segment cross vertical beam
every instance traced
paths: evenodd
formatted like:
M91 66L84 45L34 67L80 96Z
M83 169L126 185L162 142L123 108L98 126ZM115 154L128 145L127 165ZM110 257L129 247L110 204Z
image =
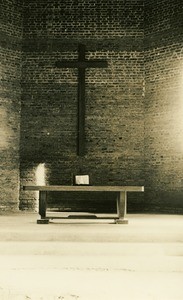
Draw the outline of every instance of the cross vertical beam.
M78 135L77 152L79 156L84 156L85 152L85 68L79 68L78 71ZM79 62L85 61L85 45L79 44L78 48L79 52L78 59Z
M103 68L107 67L107 61L103 60L86 60L85 58L85 54L86 48L84 44L79 44L78 49L78 61L57 61L55 64L56 67L61 68L77 68L78 70L78 120L77 133L78 137L77 146L77 154L80 156L84 156L86 152L85 147L85 69L88 68Z

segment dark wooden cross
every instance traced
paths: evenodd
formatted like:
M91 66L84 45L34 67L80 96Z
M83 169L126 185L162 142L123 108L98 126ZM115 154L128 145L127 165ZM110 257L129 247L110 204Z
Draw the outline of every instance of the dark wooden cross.
M78 138L77 153L80 157L85 155L85 69L88 68L103 68L107 67L107 61L103 60L86 60L85 57L85 52L86 48L84 44L79 44L78 49L78 61L59 61L55 63L56 67L61 68L78 68L78 130Z

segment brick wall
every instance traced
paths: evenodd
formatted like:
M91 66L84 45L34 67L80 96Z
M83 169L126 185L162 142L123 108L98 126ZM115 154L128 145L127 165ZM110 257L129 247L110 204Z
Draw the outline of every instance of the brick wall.
M182 1L167 1L156 1L145 1L145 64L146 75L145 77L146 85L145 108L145 151L146 197L145 201L147 204L147 211L161 212L183 213L183 207L182 203L183 195L183 178L182 174L183 166L183 87L182 83L183 77L183 17L183 5Z
M101 0L97 1L25 1L24 22L23 64L21 138L20 150L21 158L21 185L29 183L36 183L36 171L38 165L44 163L46 171L46 180L48 184L71 184L72 174L88 173L92 184L131 185L140 185L144 184L144 67L143 41L144 33L144 10L143 1ZM78 42L86 45L86 59L105 59L108 63L108 67L104 69L87 69L86 74L86 146L87 154L83 157L77 156L77 69L55 69L55 62L59 60L73 60L78 58ZM37 202L34 193L21 192L20 209L34 209ZM143 195L130 195L129 210L143 208ZM80 204L91 210L109 210L109 202L104 202L99 206L85 201ZM59 203L61 209L78 208L80 203ZM53 206L56 204L50 199Z
M182 197L183 179L182 175L183 159L182 153L183 149L182 137L183 127L183 90L182 86L183 70L183 51L182 1L177 0L145 1L130 0L126 1L115 0L85 1L24 1L24 6L21 0L3 0L1 6L0 56L2 65L1 72L0 95L1 99L0 114L1 137L0 141L1 187L0 210L17 210L19 199L19 152L20 154L20 185L45 181L49 184L71 184L72 174L85 173L90 174L91 184L145 184L145 194L130 194L128 207L128 211L182 213ZM86 146L87 154L83 157L77 156L77 69L55 69L55 61L78 59L78 43L85 43L87 59L105 59L108 63L107 69L87 69L86 74ZM70 208L103 211L115 208L109 201L98 204L88 200L88 195L77 195L81 201L77 203L77 207L62 195L50 199L50 205L55 206L55 198L61 209L69 210ZM37 194L20 192L20 209L34 209L37 205ZM21 140L19 145L20 117L21 106ZM24 28L22 55L22 28ZM57 201L63 197L67 201L63 202ZM42 174L45 167L45 180ZM107 194L101 196L107 199Z
M21 50L22 28L22 5L21 1L11 0L2 0L0 11L1 16L0 39L0 59L1 63L0 76L0 148L0 184L1 188L0 199L0 211L9 210L18 210L19 194L19 148L20 114L21 84Z

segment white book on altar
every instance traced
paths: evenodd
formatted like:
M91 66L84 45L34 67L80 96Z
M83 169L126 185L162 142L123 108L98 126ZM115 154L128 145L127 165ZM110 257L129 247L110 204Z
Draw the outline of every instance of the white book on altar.
M75 184L78 185L89 185L89 175L76 175L75 178Z

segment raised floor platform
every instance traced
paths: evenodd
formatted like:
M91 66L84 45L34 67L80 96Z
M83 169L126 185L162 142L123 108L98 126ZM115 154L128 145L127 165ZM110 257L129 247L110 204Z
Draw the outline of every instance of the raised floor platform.
M51 300L55 299L72 300L87 300L136 299L179 300L183 299L182 283L183 279L183 216L167 215L128 215L129 224L122 226L114 225L111 221L90 219L86 220L55 220L48 225L40 226L36 224L37 213L18 213L14 214L0 214L0 300L21 300L25 299L38 300Z

